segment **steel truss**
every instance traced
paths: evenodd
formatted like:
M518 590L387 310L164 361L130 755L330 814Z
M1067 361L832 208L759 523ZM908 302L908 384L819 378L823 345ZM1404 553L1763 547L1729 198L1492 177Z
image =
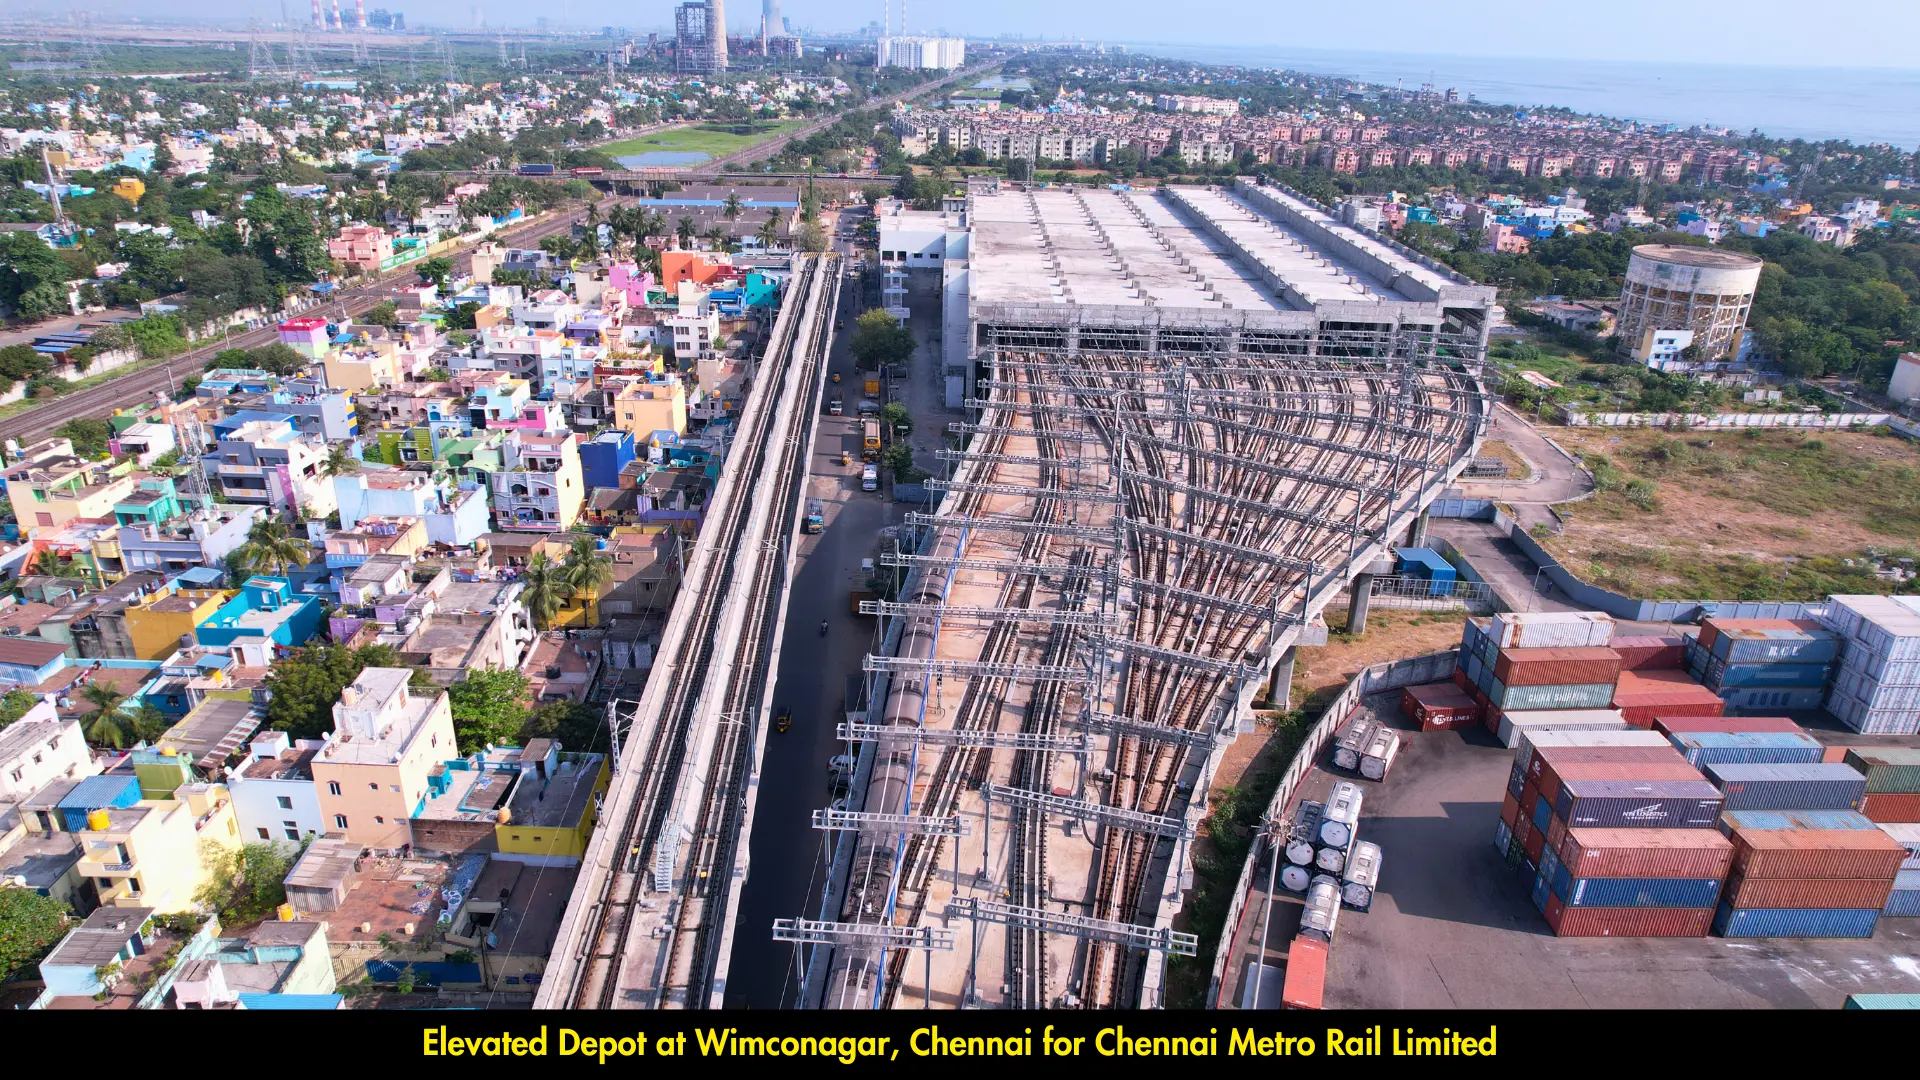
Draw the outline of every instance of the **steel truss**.
M1001 495L1028 498L1051 498L1069 502L1114 503L1121 502L1124 497L1110 492L1072 491L1029 486L932 479L923 482L929 490L946 491L973 494Z
M997 750L1038 751L1072 754L1084 756L1092 752L1087 735L1066 736L1024 732L974 729L929 728L851 723L843 723L836 726L836 738L845 741L896 741L945 746L983 747Z
M1107 713L1090 712L1078 717L1065 717L1065 722L1078 725L1091 734L1100 734L1115 737L1131 737L1145 741L1165 743L1196 748L1212 748L1220 739L1207 731L1172 727L1144 722Z
M868 673L916 674L942 678L950 676L1022 679L1038 682L1074 682L1089 679L1089 674L1083 667L1010 664L929 658L889 657L866 654L862 670Z
M1177 839L1191 839L1194 834L1183 819L1152 814L1039 792L1007 787L988 783L979 788L985 800L1029 807L1043 812L1135 832L1140 832Z
M915 927L818 921L801 919L779 919L774 922L773 940L809 944L852 945L886 949L899 948L939 951L952 951L954 944L953 931L932 927Z
M1255 679L1264 675L1264 670L1255 665L1203 656L1131 639L1105 636L1091 637L1089 644L1097 648L1117 649L1131 655L1220 675L1245 679Z
M1188 589L1139 577L1129 577L1122 580L1121 586L1131 588L1136 592L1155 592L1176 601L1193 603L1244 616L1273 620L1277 614L1280 621L1289 623L1303 621L1302 617L1283 610L1278 612L1271 606L1264 606Z
M857 831L955 837L970 836L969 824L958 816L934 817L930 816L870 813L816 809L812 816L812 828L824 831Z
M1120 473L1120 479L1176 492L1192 498L1204 499L1237 509L1290 521L1307 526L1349 532L1359 528L1354 515L1331 517L1294 510L1274 503L1263 502L1226 494L1210 488L1196 486L1152 474L1123 469Z
M1123 525L1133 533L1151 536L1233 558L1262 562L1289 570L1318 575L1321 569L1316 563L1224 541L1216 540L1193 533L1153 524L1133 518L1126 518Z
M936 604L910 604L888 601L861 601L860 611L862 615L918 617L996 622L1006 621L1080 627L1110 627L1118 624L1118 616L1111 613L1065 609L1039 608L997 608Z
M905 523L914 526L953 528L963 528L973 531L1011 532L1026 535L1039 534L1108 541L1114 540L1114 531L1110 528L1065 523L1039 522L1023 519L933 515L909 511L905 516Z
M945 912L946 919L967 918L1006 925L1028 927L1044 932L1065 934L1137 948L1188 956L1198 955L1198 936L1167 928L1163 929L1025 906L969 899L966 903L950 902Z

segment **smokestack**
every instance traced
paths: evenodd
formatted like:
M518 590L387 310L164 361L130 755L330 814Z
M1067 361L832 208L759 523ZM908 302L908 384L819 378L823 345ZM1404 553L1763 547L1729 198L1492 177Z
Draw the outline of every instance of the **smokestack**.
M367 20L364 5L364 0L355 0L356 23L357 29L364 31L367 27Z
M325 24L321 0L312 0L312 24L314 29L324 29Z
M727 41L724 10L724 0L708 0L709 19L708 24L709 48L714 73L722 73L727 70L728 62Z
M339 6L339 0L331 0L331 4L332 8L331 13L332 25L335 30L343 30L344 27Z

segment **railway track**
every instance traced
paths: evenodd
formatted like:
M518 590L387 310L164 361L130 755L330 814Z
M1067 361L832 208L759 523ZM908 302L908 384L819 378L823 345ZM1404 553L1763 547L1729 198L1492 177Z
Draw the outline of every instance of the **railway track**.
M554 951L565 976L542 987L543 1007L706 1007L724 951L719 945L737 895L731 893L745 806L743 790L755 763L773 671L771 656L784 610L785 582L815 411L792 405L819 397L839 277L837 257L804 256L789 287L710 515L703 529L636 719L615 788L609 793L609 820L595 840Z

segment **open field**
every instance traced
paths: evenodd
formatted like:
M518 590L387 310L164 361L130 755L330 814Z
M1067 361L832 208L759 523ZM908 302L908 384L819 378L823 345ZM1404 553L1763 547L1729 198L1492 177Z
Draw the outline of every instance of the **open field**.
M1634 596L1671 599L1808 600L1834 592L1886 592L1891 586L1860 565L1848 569L1841 560L1862 555L1869 546L1884 552L1912 548L1920 534L1920 448L1892 435L1761 430L1665 433L1653 430L1560 429L1554 435L1592 467L1601 488L1593 498L1561 507L1568 520L1564 533L1544 541L1550 551L1585 581Z
M1509 469L1506 479L1514 481L1524 481L1532 475L1532 469L1529 463L1517 453L1504 441L1489 439L1482 444L1479 456L1504 461Z
M645 136L602 145L595 149L614 158L653 152L703 153L712 158L724 157L804 125L800 122L742 122L738 124L701 124L658 131Z

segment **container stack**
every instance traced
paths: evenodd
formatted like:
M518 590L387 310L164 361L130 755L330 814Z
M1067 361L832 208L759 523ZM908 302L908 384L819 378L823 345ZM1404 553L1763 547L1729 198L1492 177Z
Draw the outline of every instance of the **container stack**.
M1727 709L1811 710L1820 707L1840 652L1838 636L1812 619L1703 619L1700 632L1687 646L1687 670L1725 701Z
M1659 715L1653 719L1652 730L1666 736L1689 732L1763 732L1804 733L1802 727L1790 718L1780 717L1746 716L1737 717L1717 716L1708 717Z
M1726 705L1719 696L1682 671L1644 670L1621 672L1611 703L1612 707L1619 710L1629 725L1649 729L1655 716L1721 716Z
M1870 938L1909 852L1864 816L1850 810L1737 810L1724 813L1720 826L1735 847L1731 872L1713 923L1714 932L1727 937Z
M1479 721L1480 707L1466 690L1451 682L1444 682L1407 687L1402 693L1401 711L1417 723L1423 732L1473 724Z
M1822 622L1841 639L1839 660L1826 701L1826 710L1854 731L1872 734L1920 734L1920 598L1846 595L1830 597Z
M1879 828L1903 848L1906 854L1883 912L1883 917L1920 917L1920 823L1879 823Z
M1629 637L1615 636L1609 646L1620 655L1622 671L1657 670L1683 670L1686 665L1686 648L1689 640L1683 636L1651 636Z
M1621 657L1609 647L1615 623L1605 613L1503 613L1488 619L1467 621L1455 681L1481 706L1484 725L1508 746L1515 746L1523 731L1550 728L1566 730L1616 728L1625 722L1610 709L1614 686L1621 672Z
M1852 748L1847 751L1843 761L1865 777L1867 794L1860 809L1863 814L1877 823L1920 823L1920 748Z

